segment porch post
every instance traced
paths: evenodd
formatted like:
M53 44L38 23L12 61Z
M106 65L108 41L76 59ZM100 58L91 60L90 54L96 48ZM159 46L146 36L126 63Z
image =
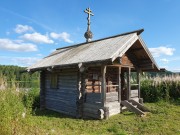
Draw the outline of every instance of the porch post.
M129 100L131 97L131 82L130 84L131 76L130 78L131 74L131 69L132 68L128 67L127 76L127 99Z
M105 77L106 71L106 66L104 65L102 66L101 67L101 74L102 78L101 85L101 94L102 106L105 107L106 101L106 75Z
M140 73L140 69L138 69L137 72L137 77L138 89L138 98L140 98L140 77L141 79Z
M121 101L121 67L118 67L118 100L120 104Z

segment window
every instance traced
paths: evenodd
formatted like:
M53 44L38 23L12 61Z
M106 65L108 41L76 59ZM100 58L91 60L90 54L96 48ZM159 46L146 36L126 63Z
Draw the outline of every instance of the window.
M50 80L50 84L51 88L55 89L58 88L58 74L51 74Z

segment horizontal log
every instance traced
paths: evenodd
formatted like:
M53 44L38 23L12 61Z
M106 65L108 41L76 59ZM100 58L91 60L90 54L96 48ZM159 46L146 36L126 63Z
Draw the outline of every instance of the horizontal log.
M73 93L71 94L77 93L77 88L60 88L54 89L50 88L46 88L46 91L50 91L56 93L57 92L62 93L60 92L65 93Z
M108 92L110 93L106 93L106 97L117 96L118 96L118 92Z
M51 97L51 95L57 97L57 96L60 97L76 97L76 96L78 92L68 92L64 91L52 92L46 91L46 95L50 95Z
M83 115L84 118L90 118L101 119L101 117L99 115L90 113L88 112L84 112Z
M120 106L117 108L109 109L109 116L115 115L120 113L121 111L120 110Z
M114 108L119 108L120 107L120 103L117 101L113 102L110 102L106 103L106 107L109 107L109 109Z
M106 102L109 102L118 101L118 97L117 96L113 96L111 97L106 97Z
M53 100L46 99L46 105L49 106L53 106L63 108L76 108L76 104L74 103L72 102L74 101L70 102L64 102Z
M46 109L52 110L60 113L72 116L76 117L74 116L76 116L76 112L70 112L61 110L54 108L50 107L46 107Z
M78 86L74 84L70 85L72 84L67 85L59 84L58 87L58 89L63 89L70 90L73 89L71 90L76 90Z
M138 90L131 90L131 97L138 97Z
M45 99L47 104L48 102L52 104L55 103L53 104L61 105L72 106L76 106L76 99L72 100L67 100L69 99L65 100L60 98L55 98L47 97Z
M68 97L70 96L60 96L56 95L58 96L52 95L48 95L47 93L46 98L47 99L48 99L56 101L65 101L72 102L76 102L77 98L76 96L72 97L74 96Z
M69 72L78 72L78 67L77 69L73 68L74 69L63 69L59 70L60 73Z
M118 87L120 85L106 85L106 87Z
M59 80L63 79L68 80L77 80L77 76L59 76L58 80L59 78Z
M86 84L86 86L102 86L99 84Z
M85 112L97 115L99 115L98 110L98 109L87 108L83 108L83 113L87 113Z
M46 104L46 107L50 108L54 108L55 109L64 111L69 112L76 112L77 111L77 107L71 106L64 106L56 104Z
M140 84L131 84L131 86L138 86Z
M86 93L100 93L100 90L98 89L92 90L94 89L86 89Z
M58 85L68 85L66 86L73 85L77 85L77 80L59 80L58 83Z
M101 103L93 104L88 103L84 103L83 106L85 108L98 109L102 109L102 107Z

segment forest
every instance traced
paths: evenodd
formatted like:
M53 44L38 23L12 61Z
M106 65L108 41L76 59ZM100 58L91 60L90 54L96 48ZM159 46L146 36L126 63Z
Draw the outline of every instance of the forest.
M0 65L0 89L7 88L7 87L10 88L29 88L33 87L38 88L39 86L39 74L40 73L36 72L32 74L27 73L25 69L27 68L26 67L22 67L10 65L6 66L8 65Z

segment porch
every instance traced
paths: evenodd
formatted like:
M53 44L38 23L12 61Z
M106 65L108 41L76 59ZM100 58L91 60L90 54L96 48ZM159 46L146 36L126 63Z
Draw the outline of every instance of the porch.
M138 102L139 102L140 94L140 71L132 67L128 66L114 65L109 65L111 66L103 65L105 66L93 67L89 67L86 72L85 75L85 87L83 109L83 117L90 117L102 119L103 118L107 118L110 116L120 113L122 109L122 106L121 101L123 101L132 99Z

